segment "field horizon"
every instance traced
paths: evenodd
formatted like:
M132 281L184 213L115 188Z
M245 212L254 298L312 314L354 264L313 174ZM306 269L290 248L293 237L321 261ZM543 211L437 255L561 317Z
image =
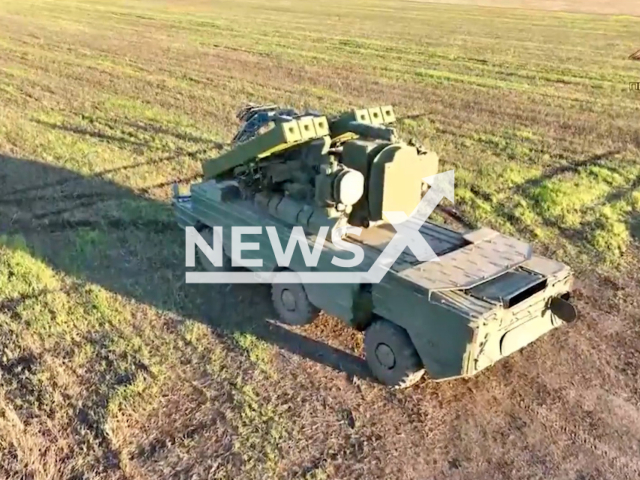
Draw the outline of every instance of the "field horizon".
M640 63L628 59L640 47L634 2L619 2L615 15L495 8L506 1L488 0L494 7L383 0L293 2L284 0L5 0L0 3L0 477L4 479L347 479L636 479L640 477L640 126L640 94L629 87L640 79ZM581 317L574 325L556 330L475 377L439 383L425 380L409 390L392 391L372 381L362 358L362 336L325 314L308 327L290 328L277 323L266 285L184 285L183 234L175 224L169 205L172 184L199 181L202 161L224 151L236 130L235 112L248 101L333 112L356 107L393 104L402 138L416 138L440 154L442 170L456 170L455 219L441 213L435 218L456 228L487 226L532 243L535 252L566 262L576 270L575 300ZM530 6L529 0L512 0L510 6Z
M578 13L612 15L627 15L640 16L640 5L633 0L625 0L613 2L606 0L589 0L585 1L579 0L405 0L411 2L415 2L450 5L465 5L482 7L511 8L530 10L539 10L572 14Z

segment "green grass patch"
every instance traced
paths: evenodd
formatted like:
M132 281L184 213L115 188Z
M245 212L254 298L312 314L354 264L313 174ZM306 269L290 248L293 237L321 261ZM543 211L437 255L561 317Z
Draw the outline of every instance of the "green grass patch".
M57 275L43 262L33 257L30 253L24 239L19 236L0 236L0 298L37 297L40 293L57 289L61 286Z
M276 374L272 366L272 359L273 355L272 348L265 342L259 339L254 334L243 332L237 332L233 334L234 340L241 349L246 352L253 363L262 371L271 376L275 376Z
M240 383L237 388L234 396L239 408L239 414L236 418L236 426L239 434L233 448L241 455L246 469L254 475L263 478L277 478L278 468L280 457L279 446L287 437L286 421L282 414L281 409L271 404L264 404L253 386Z

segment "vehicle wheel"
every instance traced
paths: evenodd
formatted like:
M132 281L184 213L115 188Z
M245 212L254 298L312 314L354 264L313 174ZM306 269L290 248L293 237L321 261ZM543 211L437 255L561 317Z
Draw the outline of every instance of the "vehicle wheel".
M320 312L309 300L303 285L298 283L290 284L272 283L272 300L275 308L283 323L296 326L307 325L317 318Z
M366 329L364 343L366 360L374 376L384 384L396 388L407 388L417 383L424 374L424 367L416 350L406 330L387 320L377 319Z
M211 272L228 272L232 271L232 264L231 257L223 251L222 260L223 262L221 266L219 267L214 266L212 262L208 259L204 253L198 248L197 250L197 254L199 262L204 269ZM205 239L210 246L212 246L213 238L213 230L208 227L200 231L201 236Z

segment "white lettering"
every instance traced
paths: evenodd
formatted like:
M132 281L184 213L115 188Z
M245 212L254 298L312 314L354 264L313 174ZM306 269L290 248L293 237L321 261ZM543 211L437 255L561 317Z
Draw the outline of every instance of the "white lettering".
M275 226L266 227L278 265L286 267L290 266L296 243L300 245L300 249L304 258L305 265L309 267L316 267L320 257L328 231L328 227L321 227L314 244L313 252L311 252L309 246L307 238L302 227L298 226L293 227L287 246L284 252Z
M262 234L262 227L256 226L247 226L241 227L237 226L232 228L232 266L253 267L263 267L263 260L259 258L257 259L242 259L242 251L247 250L259 250L260 244L257 242L246 243L242 241L242 234Z
M364 257L364 250L358 245L353 243L347 242L342 239L342 236L348 233L360 236L362 229L358 227L348 226L336 228L332 233L332 243L339 249L348 251L353 253L353 258L350 260L338 257L334 257L331 262L337 266L345 268L355 267L361 264Z
M185 238L186 244L185 248L186 260L186 267L195 267L195 246L197 245L211 263L217 267L222 265L222 257L223 253L222 242L222 227L214 227L210 245L206 238L205 240L193 226L187 226L185 229Z

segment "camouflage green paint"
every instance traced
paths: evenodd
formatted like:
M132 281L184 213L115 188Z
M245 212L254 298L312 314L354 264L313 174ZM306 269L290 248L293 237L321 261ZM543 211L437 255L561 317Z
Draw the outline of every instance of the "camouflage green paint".
M365 227L359 237L348 235L343 240L360 245L365 253L364 261L352 270L367 272L394 235L394 229L382 219L382 211L389 210L389 205L411 210L424 192L421 178L438 172L438 155L397 141L388 126L395 118L391 106L349 111L335 117L309 116L287 117L263 134L248 133L248 139L204 165L206 181L192 185L190 195L176 196L173 203L179 227L222 226L225 253L233 254L231 228L241 226L262 227L261 234L243 236L243 241L259 243L258 250L243 250L243 259L262 259L262 267L251 267L253 271L269 272L280 270L265 227L275 227L282 249L289 243L292 227L304 227L309 250L313 249L319 227L349 224ZM573 276L569 267L553 260L533 255L529 245L489 229L481 229L463 234L427 221L419 231L440 257L438 262L419 263L410 250L403 252L380 283L371 285L349 284L306 284L305 290L311 304L363 331L375 318L382 318L405 328L430 378L437 380L473 375L527 345L547 332L572 320L572 307L568 302ZM328 237L316 266L307 266L299 248L295 249L288 269L298 272L336 272L345 270L332 263L333 256L350 260L352 254L334 246ZM258 161L258 179L270 178L253 192L254 183L238 195L217 180L228 177L231 169ZM363 196L352 206L339 204L334 194L340 186L338 182L350 169L362 173L365 182ZM403 194L407 200L396 202ZM293 133L287 129L295 124ZM314 195L305 192L316 190Z

